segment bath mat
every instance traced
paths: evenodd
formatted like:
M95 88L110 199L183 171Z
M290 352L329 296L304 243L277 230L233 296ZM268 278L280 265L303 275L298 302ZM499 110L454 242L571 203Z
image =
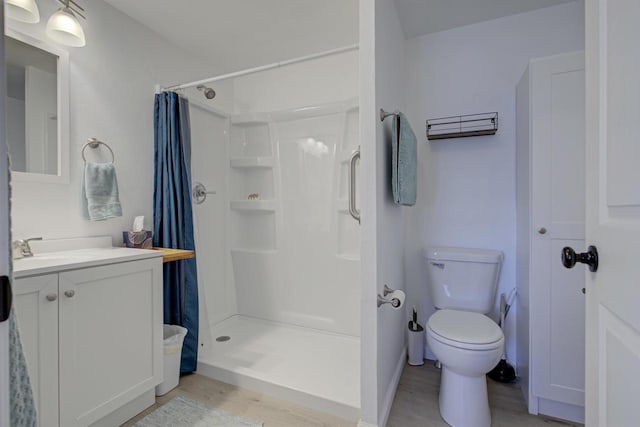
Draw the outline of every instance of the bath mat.
M190 399L180 396L173 398L173 399L164 405L158 408L135 424L134 427L246 427L262 427L264 422L240 417L220 409L210 407Z

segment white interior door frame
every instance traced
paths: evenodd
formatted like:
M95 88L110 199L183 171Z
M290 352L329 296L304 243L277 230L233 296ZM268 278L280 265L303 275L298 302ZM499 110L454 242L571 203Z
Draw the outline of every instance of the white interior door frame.
M5 117L5 86L3 83L0 87L0 276L8 276L10 269L10 240L9 217L10 213L9 206L9 176L7 156ZM9 426L9 360L8 321L0 323L0 427ZM5 82L5 61L4 38L0 42L0 81ZM0 7L0 24L4 29L4 10Z

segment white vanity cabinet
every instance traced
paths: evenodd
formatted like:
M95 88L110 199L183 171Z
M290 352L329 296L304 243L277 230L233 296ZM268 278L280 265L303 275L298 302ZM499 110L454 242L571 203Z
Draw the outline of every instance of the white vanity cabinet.
M162 380L162 257L150 258L61 271L57 273L19 277L14 282L14 301L25 354L34 390L41 427L104 425L118 425L155 402L154 389Z
M59 416L58 393L58 363L59 359L58 346L58 274L49 274L15 280L13 288L14 298L14 309L19 320L19 328L23 349L28 367L36 404L39 423L41 427L57 426Z

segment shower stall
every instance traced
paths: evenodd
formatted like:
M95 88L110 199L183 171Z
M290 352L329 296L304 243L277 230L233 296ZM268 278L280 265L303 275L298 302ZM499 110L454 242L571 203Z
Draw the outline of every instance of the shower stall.
M199 189L199 197L194 197L194 216L200 299L200 327L198 373L356 421L360 415L360 225L350 214L349 203L360 205L349 184L357 164L350 161L359 144L358 57L355 49L346 49L335 53L228 78L182 91L190 100L192 139L192 179Z

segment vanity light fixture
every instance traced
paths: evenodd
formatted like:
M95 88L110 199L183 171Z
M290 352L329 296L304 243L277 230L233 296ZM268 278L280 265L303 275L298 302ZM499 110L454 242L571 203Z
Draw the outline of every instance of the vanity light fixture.
M39 10L35 0L5 0L5 9L7 17L19 21L27 23L38 23L40 20Z
M76 16L77 14L84 19L87 19L80 11L84 12L84 9L73 0L57 0L64 6L54 13L49 19L46 26L46 34L53 40L64 45L74 47L82 47L86 44L84 31Z

